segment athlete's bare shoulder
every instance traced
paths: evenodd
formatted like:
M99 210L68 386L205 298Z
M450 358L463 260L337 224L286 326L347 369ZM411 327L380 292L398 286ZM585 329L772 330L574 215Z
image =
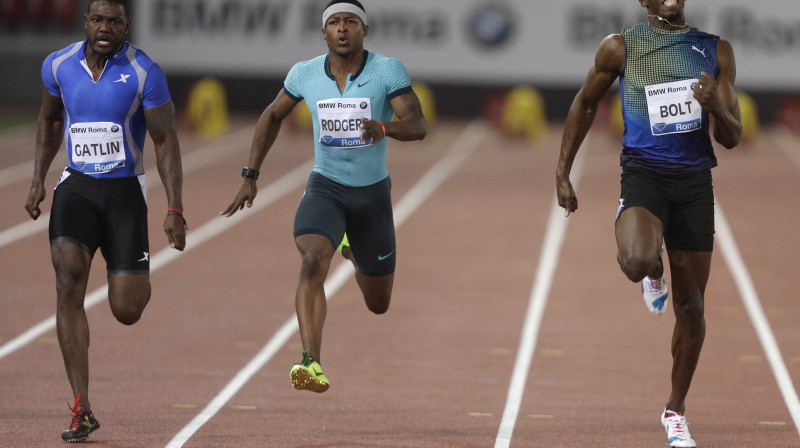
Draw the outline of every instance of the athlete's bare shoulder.
M726 40L720 38L717 41L717 54L722 57L729 58L733 58L734 53L732 45Z
M608 72L620 75L624 73L626 57L626 49L624 41L620 34L611 34L604 38L600 44L595 59L595 70L603 72Z

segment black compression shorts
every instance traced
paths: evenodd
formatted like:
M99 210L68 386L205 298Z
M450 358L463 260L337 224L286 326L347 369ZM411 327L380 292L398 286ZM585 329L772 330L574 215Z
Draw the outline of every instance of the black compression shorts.
M666 174L640 168L623 167L621 181L621 194L617 217L627 208L639 206L647 209L662 221L664 228L664 238L667 249L708 252L713 251L714 229L714 197L711 171L707 170L695 173L679 174Z
M67 241L76 243L93 256L99 246L107 264L107 269L110 274L134 275L145 275L149 273L149 252L147 218L147 207L142 186L137 177L98 179L67 168L65 175L55 189L50 219L49 235L51 244Z
M391 197L391 180L388 176L383 180L371 185L360 187L347 186L334 181L316 172L312 172L305 192L298 207L294 223L294 237L309 234L317 234L329 239L334 248L338 247L346 233L359 270L362 274L370 276L385 276L393 273L395 269L396 254L395 235Z

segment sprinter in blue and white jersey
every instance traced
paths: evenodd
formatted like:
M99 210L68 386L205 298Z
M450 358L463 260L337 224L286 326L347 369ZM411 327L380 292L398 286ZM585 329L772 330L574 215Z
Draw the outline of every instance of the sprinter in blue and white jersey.
M386 164L387 136L403 141L423 139L427 131L419 100L411 88L411 82L404 67L398 60L364 50L363 41L369 32L366 13L362 4L355 0L331 0L322 16L322 34L328 45L328 53L311 60L298 63L290 71L282 89L260 117L251 148L249 163L242 171L243 183L233 201L221 214L229 217L245 206L251 206L257 192L256 183L261 165L277 136L282 121L300 101L304 100L312 114L315 145L315 166L295 216L294 235L302 260L296 298L296 309L304 349L302 362L294 365L289 373L294 388L323 393L330 384L319 363L322 331L326 313L326 301L323 286L336 248L356 266L356 277L368 308L378 315L386 312L390 303L395 267L395 238L390 191L391 183Z
M649 310L657 316L665 311L668 297L667 281L664 274L662 244L666 246L672 278L673 307L676 319L672 340L671 394L659 416L671 447L695 447L696 443L689 430L684 413L685 402L705 337L704 296L710 270L714 233L714 199L711 171L717 164L711 141L709 116L714 116L713 137L728 150L738 145L742 135L740 112L735 90L736 67L732 45L716 36L689 27L684 16L684 0L637 0L647 9L648 20L604 39L597 52L593 66L571 107L566 121L556 176L558 202L569 214L577 210L578 202L569 175L577 152L592 123L599 103L615 80L619 77L625 127L620 162L622 166L621 192L615 228L619 265L628 279L641 284L643 297Z
M89 328L84 309L85 290L94 253L99 247L107 263L109 304L114 315L122 324L130 325L138 321L151 296L146 196L142 150L148 130L153 140L159 173L165 188L169 206L163 226L171 247L183 251L186 232L181 196L182 174L179 145L175 125L175 113L163 71L141 51L124 40L131 24L127 0L89 0L85 22L88 38L49 55L42 66L43 102L38 123L35 165L31 188L25 207L33 220L42 215L39 206L45 195L44 178L62 142L66 140L68 164L56 186L50 220L51 255L56 274L58 338L75 401L71 427L61 434L66 442L83 442L99 425L92 412L88 391L89 368L88 363Z

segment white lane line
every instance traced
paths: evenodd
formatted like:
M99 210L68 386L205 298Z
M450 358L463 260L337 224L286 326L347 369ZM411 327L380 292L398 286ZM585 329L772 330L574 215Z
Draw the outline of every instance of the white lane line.
M536 275L530 296L512 376L508 391L506 403L495 443L495 448L505 448L509 447L521 404L528 375L533 358L539 331L566 232L568 221L564 216L564 210L558 204L556 199L553 203L545 233ZM573 186L577 190L583 169L583 158L584 150L577 158L570 176ZM584 143L584 147L590 147L588 136Z
M313 165L313 161L307 161L290 172L261 190L252 208L226 219L216 216L194 231L190 231L187 235L186 249L182 252L166 247L151 257L151 273L160 269L184 254L195 249L248 217L252 216L254 212L270 205L303 185ZM31 342L55 327L56 319L53 315L28 330L0 347L0 360ZM87 310L107 298L108 285L106 284L89 293L85 299L84 306Z
M192 152L183 157L182 166L184 175L188 174L227 156L233 151L243 149L238 140L253 134L255 126L249 126L233 133L225 139ZM0 233L0 248L37 233L48 229L50 213L46 211L36 221L28 220L5 230ZM146 177L146 186L148 190L155 185L160 184L161 180L157 171L154 167ZM20 198L20 209L24 204L25 198ZM33 170L31 163L29 177ZM48 195L52 194L51 190Z
M16 165L0 169L0 187L2 187L31 177L34 170L33 167L33 159Z
M0 169L0 187L4 187L8 185L28 179L30 180L34 171L34 160L31 160L12 166ZM54 162L59 161L62 157L57 156ZM62 153L60 150L59 155Z
M736 283L743 301L774 375L796 428L800 434L800 402L770 325L761 305L759 297L751 277L735 241L732 231L720 205L718 200L715 206L716 226L716 237L720 245L722 253Z
M394 217L396 229L400 227L427 199L432 193L466 161L487 133L487 128L477 121L469 124L460 137L453 145L446 156L439 160L402 199L395 207ZM297 317L291 316L280 328L260 351L234 377L193 420L188 423L166 446L166 448L180 448L234 396L285 344L298 329ZM352 264L348 261L342 261L324 284L326 296L328 300L352 277L353 271Z

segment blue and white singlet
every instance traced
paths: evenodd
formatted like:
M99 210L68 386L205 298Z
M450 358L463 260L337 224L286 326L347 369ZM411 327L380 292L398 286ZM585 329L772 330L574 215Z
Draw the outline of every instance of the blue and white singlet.
M171 100L165 74L143 51L125 41L122 49L109 58L99 79L95 82L84 56L86 41L75 43L48 56L42 65L42 79L48 92L62 98L65 108L64 132L68 155L68 167L96 178L116 178L136 176L144 174L142 151L147 131L143 109L161 106Z

